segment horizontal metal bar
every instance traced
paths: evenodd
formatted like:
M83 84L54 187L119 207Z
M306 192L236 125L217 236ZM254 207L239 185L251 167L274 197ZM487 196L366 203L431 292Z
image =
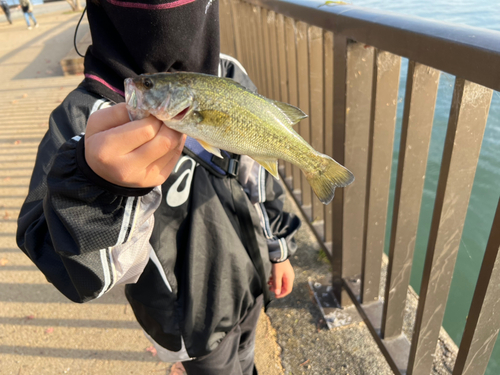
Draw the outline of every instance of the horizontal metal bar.
M345 38L355 40L449 73L500 92L500 32L496 31L461 25L457 25L384 11L371 10L349 5L327 6L319 7L325 1L315 0L243 0L267 8L312 25L317 26L341 35Z

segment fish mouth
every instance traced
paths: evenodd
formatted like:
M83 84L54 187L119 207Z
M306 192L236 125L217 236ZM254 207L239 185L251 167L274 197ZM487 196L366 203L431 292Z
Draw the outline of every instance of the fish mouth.
M179 121L183 120L186 116L187 114L191 112L191 106L188 106L182 110L177 114L171 118L172 120Z
M131 78L127 78L125 81L125 101L128 107L132 109L136 109L137 107L137 100L136 87Z
M137 88L135 84L131 78L127 78L124 85L125 87L125 101L130 120L132 121L139 120L148 116L149 116L149 112L147 110L140 108L143 104L143 98L141 92Z

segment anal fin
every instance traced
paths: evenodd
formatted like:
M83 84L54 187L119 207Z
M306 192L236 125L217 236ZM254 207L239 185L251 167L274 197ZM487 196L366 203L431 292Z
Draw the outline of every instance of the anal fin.
M269 172L272 175L278 180L281 178L279 178L278 167L278 163L277 159L262 159L254 157L252 158Z

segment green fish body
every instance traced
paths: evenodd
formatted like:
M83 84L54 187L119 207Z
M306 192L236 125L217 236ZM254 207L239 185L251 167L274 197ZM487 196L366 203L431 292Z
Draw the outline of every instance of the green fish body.
M330 157L316 151L297 133L293 130L292 125L307 117L301 110L288 104L272 100L251 92L231 79L196 73L159 73L148 75L142 75L135 79L125 79L126 102L131 119L135 120L146 117L150 114L163 121L169 127L195 139L210 152L221 157L220 150L225 150L236 154L247 155L260 164L278 179L277 160L281 159L297 166L302 170L318 198L326 205L333 199L335 188L347 186L354 180L353 174Z

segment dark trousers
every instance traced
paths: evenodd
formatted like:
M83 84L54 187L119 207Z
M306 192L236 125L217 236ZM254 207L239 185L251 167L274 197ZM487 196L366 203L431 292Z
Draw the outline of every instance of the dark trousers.
M227 334L217 348L211 353L206 356L197 358L191 361L183 362L183 365L188 375L257 375L257 371L254 364L254 354L256 330L258 320L263 303L261 295L256 301L256 303L241 322L231 331Z
M2 9L4 12L7 19L10 24L12 24L11 16L10 11L10 9L8 5L3 5L2 3Z

